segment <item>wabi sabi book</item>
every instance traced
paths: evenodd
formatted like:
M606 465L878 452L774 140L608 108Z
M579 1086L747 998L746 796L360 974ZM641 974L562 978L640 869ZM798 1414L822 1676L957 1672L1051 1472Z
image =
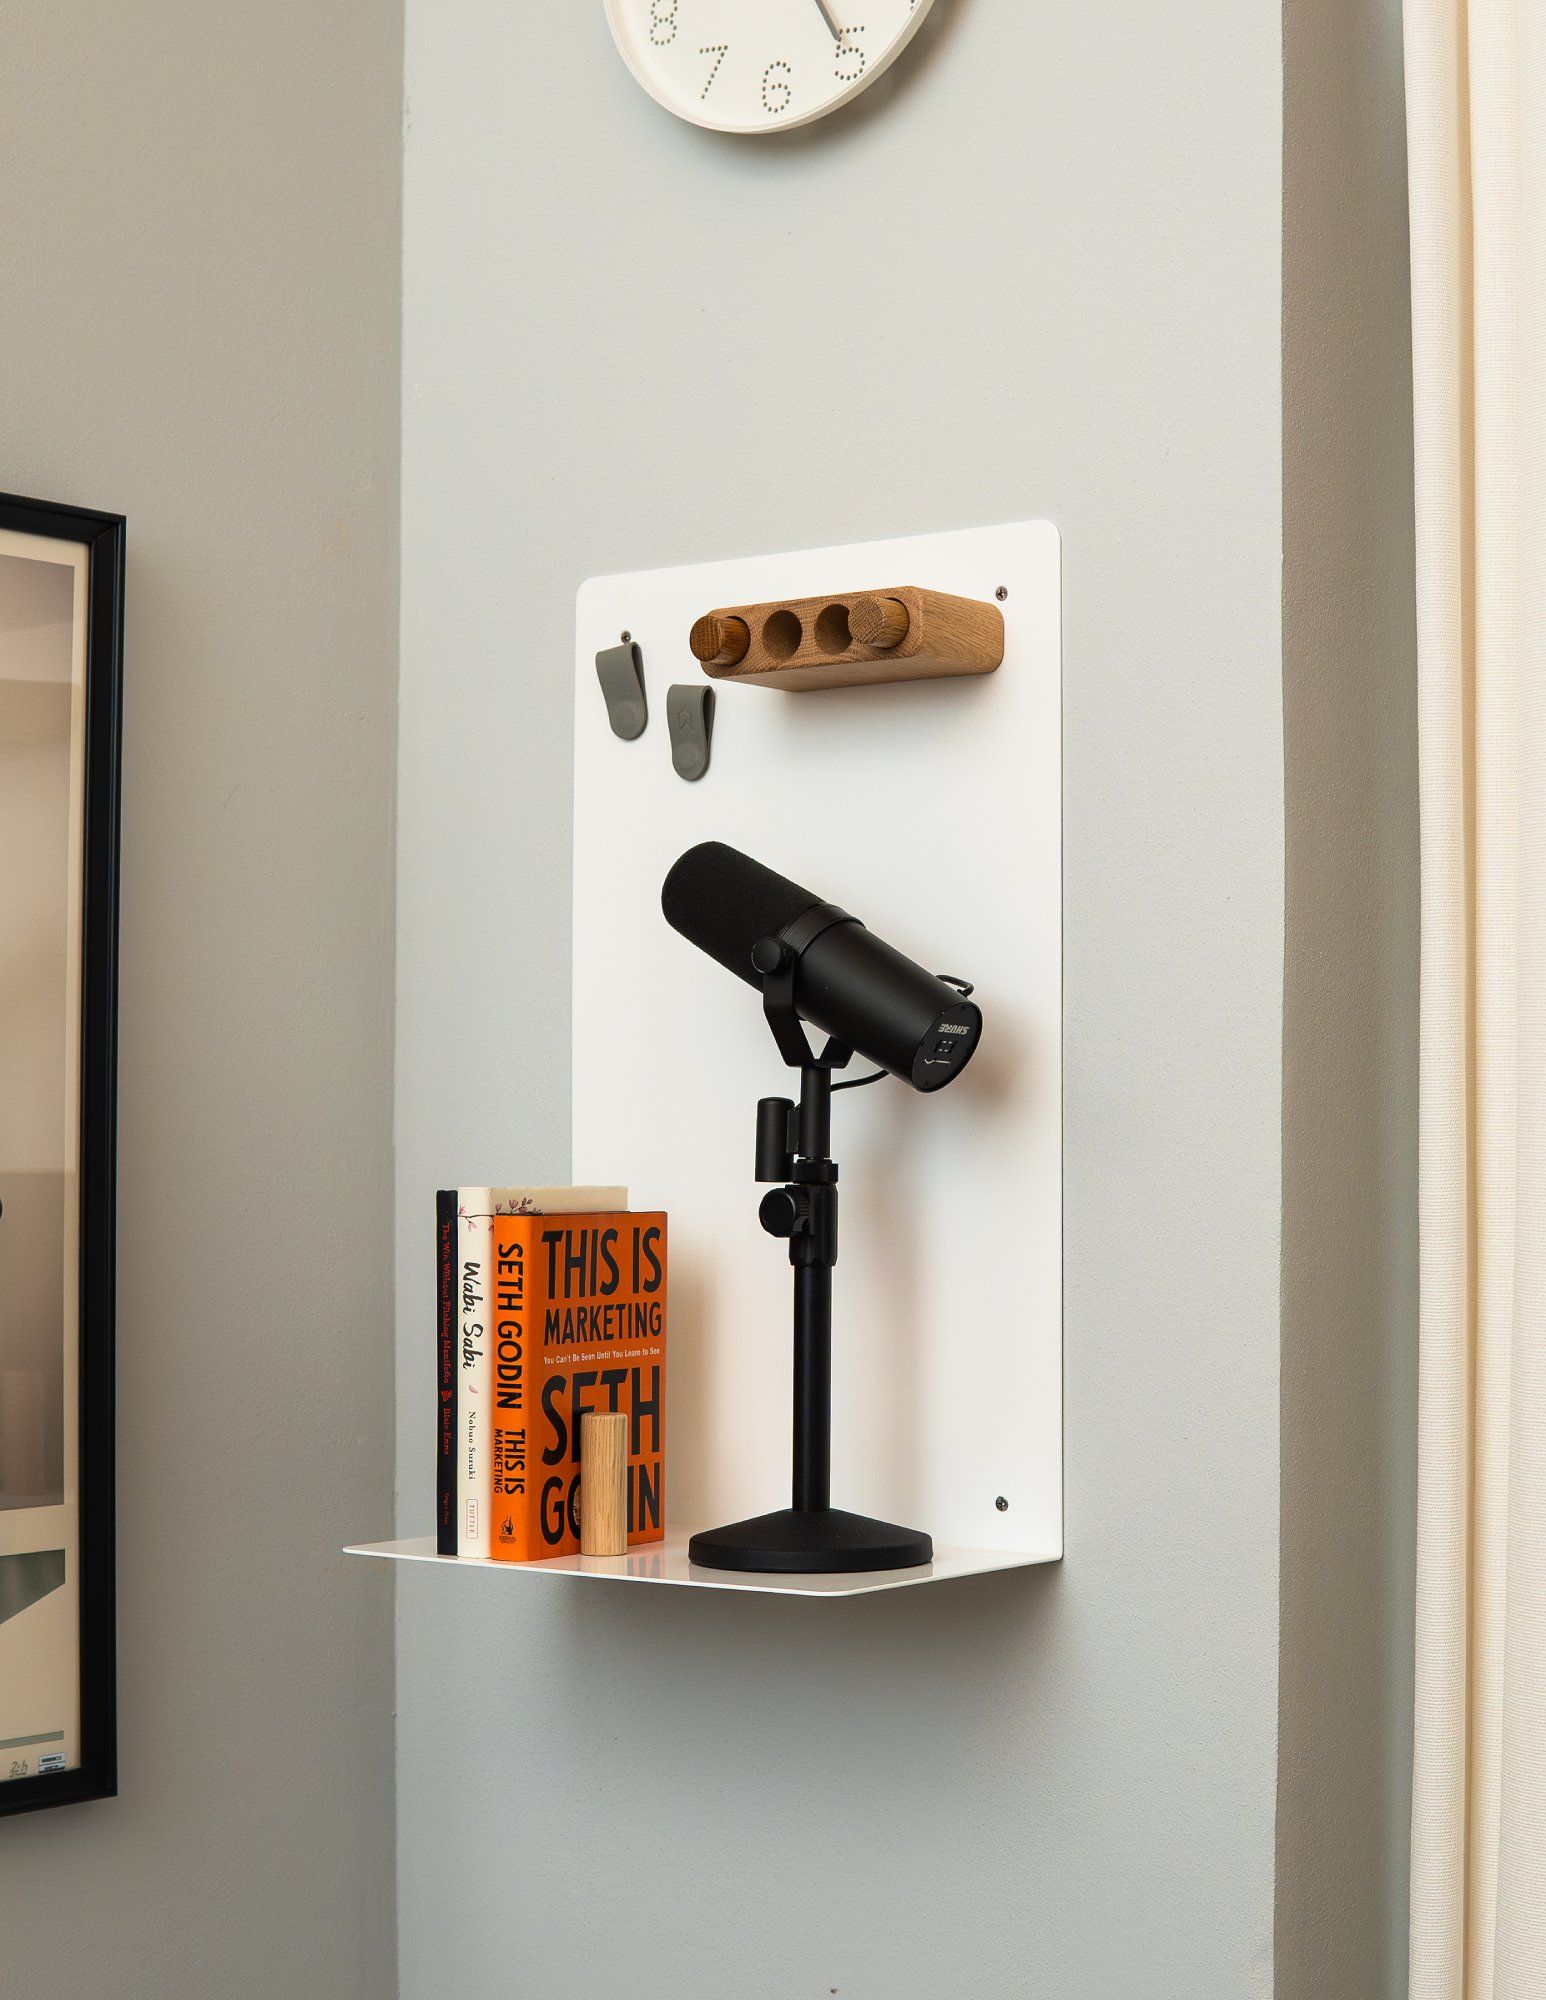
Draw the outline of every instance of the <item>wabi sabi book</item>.
M664 1415L667 1318L666 1215L657 1212L560 1215L494 1215L492 1226L492 1378L490 1554L500 1560L536 1560L578 1553L581 1506L580 1419L588 1411L624 1412L628 1417L627 1517L629 1545L661 1540L664 1532Z

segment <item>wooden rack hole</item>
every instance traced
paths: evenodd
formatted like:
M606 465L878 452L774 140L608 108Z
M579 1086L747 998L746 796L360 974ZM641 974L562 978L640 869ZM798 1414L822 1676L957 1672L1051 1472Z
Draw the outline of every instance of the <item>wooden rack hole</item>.
M815 622L814 631L815 643L824 654L836 655L847 651L851 643L849 611L845 604L835 602L827 605L819 614Z
M803 640L803 628L799 617L786 607L775 611L767 618L762 631L762 644L767 655L774 660L788 660L797 652Z

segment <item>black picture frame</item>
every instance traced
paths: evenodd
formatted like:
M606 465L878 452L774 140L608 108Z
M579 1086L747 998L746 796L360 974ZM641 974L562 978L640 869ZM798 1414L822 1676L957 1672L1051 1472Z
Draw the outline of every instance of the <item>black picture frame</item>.
M84 546L87 560L84 700L79 1141L80 1247L78 1413L80 1756L75 1769L0 1781L0 1816L113 1796L118 1792L115 1499L115 1340L117 1057L121 751L126 523L123 515L0 494L0 529Z

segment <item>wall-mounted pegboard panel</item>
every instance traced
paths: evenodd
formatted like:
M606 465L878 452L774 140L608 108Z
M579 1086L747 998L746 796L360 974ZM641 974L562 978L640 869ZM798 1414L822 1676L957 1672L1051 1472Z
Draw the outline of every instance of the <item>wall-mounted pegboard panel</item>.
M751 1171L756 1099L792 1089L752 991L685 942L661 918L660 885L676 856L703 839L725 840L845 908L928 968L972 979L987 1023L978 1056L951 1088L924 1098L894 1080L835 1098L833 1151L842 1168L841 1250L834 1283L833 1503L929 1530L939 1550L1040 1562L1062 1554L1060 542L1050 523L1034 522L591 579L578 594L576 648L573 1019L573 1175L628 1184L634 1204L670 1211L667 1528L676 1533L788 1504L792 1287L785 1247L761 1232ZM1004 663L988 675L798 692L720 682L708 774L688 784L672 768L666 689L703 679L687 643L694 621L712 607L882 589L901 583L999 605L1004 619ZM643 735L624 741L610 729L594 660L627 632L640 648L651 716Z

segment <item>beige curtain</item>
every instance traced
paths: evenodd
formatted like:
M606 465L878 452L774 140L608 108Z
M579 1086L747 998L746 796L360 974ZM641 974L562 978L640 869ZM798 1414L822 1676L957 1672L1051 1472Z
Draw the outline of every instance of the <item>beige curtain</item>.
M1405 0L1416 423L1422 849L1421 1276L1418 1605L1410 2000L1546 2000L1546 534L1546 0Z

